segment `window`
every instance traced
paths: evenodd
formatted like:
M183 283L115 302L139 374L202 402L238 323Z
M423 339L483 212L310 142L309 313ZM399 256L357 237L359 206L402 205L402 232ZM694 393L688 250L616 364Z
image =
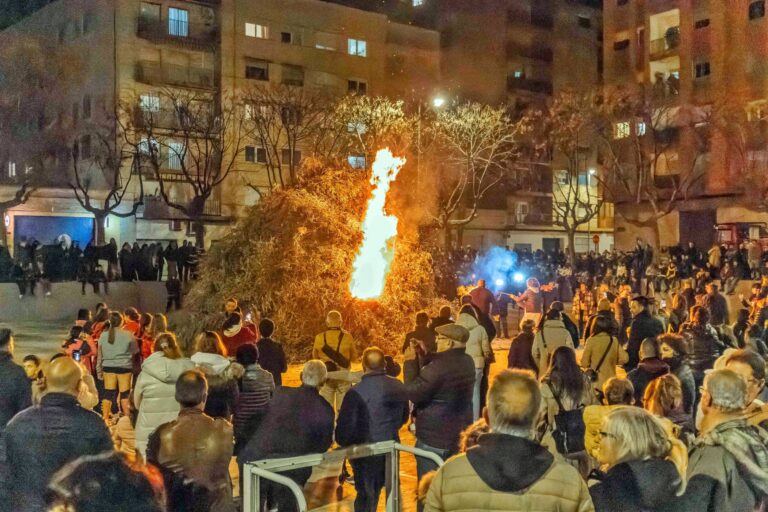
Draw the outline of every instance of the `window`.
M269 39L269 30L268 26L264 25L257 24L251 23L245 23L245 34L247 37L251 37L263 39Z
M619 51L624 50L628 48L630 44L630 40L629 39L625 39L623 40L615 41L613 47L615 51Z
M621 139L626 138L630 136L630 123L625 121L626 122L620 122L614 123L613 129L613 133L614 139Z
M269 114L269 106L263 104L253 103L246 103L244 106L244 113L245 119L253 119L257 117L266 118Z
M181 37L188 37L189 33L189 24L188 11L183 9L174 8L170 7L168 10L168 31L169 35Z
M708 27L710 24L710 19L708 18L702 18L704 19L697 20L695 23L695 29L700 29Z
M577 17L578 25L579 27L584 28L591 28L591 18L587 16L583 16L579 15Z
M323 32L317 32L315 36L315 48L325 50L334 51L337 49L338 41L338 36L335 34Z
M761 0L759 1L754 1L750 3L748 13L750 21L751 20L757 19L765 17L765 0Z
M365 81L355 80L348 80L348 92L355 94L361 94L363 95L367 93L367 84Z
M183 143L172 141L168 141L168 163L167 168L173 170L182 170L182 162L184 157L185 149Z
M251 62L246 65L245 70L245 78L249 79L267 81L269 80L269 63L265 61L260 61L256 62Z
M301 123L302 119L301 112L298 107L294 106L283 106L280 113L281 121L284 125L297 125Z
M694 70L694 74L695 78L704 78L710 75L711 70L710 69L710 64L707 60L703 62L700 62L695 64Z
M160 109L160 100L159 96L153 93L141 94L139 104L141 110L145 112L158 112Z
M159 145L155 139L152 139L151 144L149 139L144 138L139 141L138 150L139 154L144 155L149 155L152 153L156 154L159 149Z
M365 156L355 155L349 155L348 158L348 162L350 166L354 169L364 169L366 165L366 161Z
M80 158L84 160L91 158L91 135L85 135L80 138L79 146L79 150Z
M91 115L92 100L90 95L87 94L83 96L82 105L83 119L90 119Z
M301 160L301 151L293 151L293 158L291 158L291 153L290 149L286 148L281 151L281 164L286 165L291 164L298 165Z
M520 79L524 78L525 74L523 70L518 69L513 72L513 77L516 79Z
M569 175L567 171L563 170L557 173L557 181L558 185L565 186L563 185L568 185L569 181Z
M424 5L425 1L426 0L412 0L412 6L415 7L419 7Z
M266 150L262 147L257 148L253 146L245 146L245 162L267 164Z
M16 177L16 163L12 161L9 161L7 165L7 169L8 175L9 178L13 178Z
M647 130L647 126L645 122L641 121L636 123L636 134L639 136L643 136L646 134Z
M304 69L300 66L288 65L284 64L282 67L282 83L286 85L299 86L303 86L304 82Z
M365 40L351 39L351 37L348 41L348 54L361 57L367 57L367 45Z
M281 42L287 44L291 44L293 41L293 36L291 32L281 32Z

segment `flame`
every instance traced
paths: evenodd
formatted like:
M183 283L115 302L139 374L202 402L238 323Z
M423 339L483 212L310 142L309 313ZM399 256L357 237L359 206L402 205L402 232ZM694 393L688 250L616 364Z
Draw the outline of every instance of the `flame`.
M394 239L397 233L398 217L385 214L386 196L392 183L405 163L405 159L394 157L389 149L382 149L377 152L370 181L374 188L368 203L362 226L363 236L363 243L353 264L353 271L350 290L354 297L365 300L376 299L383 293L385 282L394 254Z

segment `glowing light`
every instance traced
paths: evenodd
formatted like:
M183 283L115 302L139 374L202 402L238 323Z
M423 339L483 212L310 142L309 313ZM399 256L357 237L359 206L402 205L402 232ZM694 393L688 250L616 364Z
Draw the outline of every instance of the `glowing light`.
M495 282L496 286L499 287L503 287L505 283L503 279L497 279Z
M433 106L436 108L440 108L444 106L445 104L445 99L441 97L435 97L433 100Z
M397 158L387 149L377 151L370 182L374 186L362 224L363 243L353 264L353 271L350 290L354 297L365 300L376 299L382 295L386 281L386 277L395 253L394 240L397 233L398 218L393 215L387 215L385 211L386 196L391 184L396 178L401 168L405 163L405 159Z
M513 280L517 283L521 283L525 280L525 276L521 273L520 272L516 272L513 276Z

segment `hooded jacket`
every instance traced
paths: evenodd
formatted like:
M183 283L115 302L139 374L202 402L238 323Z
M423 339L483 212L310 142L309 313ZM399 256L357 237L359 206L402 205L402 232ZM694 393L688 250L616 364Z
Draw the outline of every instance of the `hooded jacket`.
M649 460L627 462L616 465L609 470L602 481L589 489L597 512L643 512L652 510L656 512L679 511L679 506L676 502L676 495L683 489L683 482L677 469L671 461L660 459L647 459Z
M466 354L473 358L475 368L484 368L486 359L490 358L492 353L487 332L478 322L476 318L466 313L460 314L456 324L464 327L470 332L470 336L466 344Z
M565 463L559 462L544 448L533 441L508 435L491 433L481 436L478 445L466 453L449 460L437 473L430 486L425 505L425 512L444 512L478 510L493 512L538 511L581 512L595 511L586 484L576 469Z
M627 374L627 379L633 384L635 395L635 404L642 407L643 403L643 398L645 390L649 383L655 379L670 372L669 366L663 361L657 358L647 358L640 361L637 367Z
M238 363L232 362L226 357L216 354L197 352L191 358L192 362L205 374L208 382L208 398L205 405L205 414L214 418L222 418L230 420L235 411L239 396L238 380L244 375L245 369Z
M538 366L540 375L544 374L548 367L549 357L559 346L567 346L574 349L573 339L562 321L558 320L546 320L540 330L535 334L532 351L532 355Z
M147 442L151 433L162 424L175 420L181 408L175 398L175 383L183 372L194 368L194 363L187 358L175 359L168 359L163 352L155 352L148 357L142 365L142 370L137 379L134 390L134 402L138 412L136 427L136 448L143 456L146 452Z

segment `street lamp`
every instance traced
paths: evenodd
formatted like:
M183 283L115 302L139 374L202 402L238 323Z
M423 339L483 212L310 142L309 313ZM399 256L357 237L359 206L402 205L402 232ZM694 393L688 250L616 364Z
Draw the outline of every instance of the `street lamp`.
M422 102L420 101L418 105L417 141L417 152L416 156L417 162L417 176L416 191L420 190L421 158L421 134L422 112ZM431 104L434 109L439 109L445 106L446 102L445 98L441 96L436 96L432 99Z

